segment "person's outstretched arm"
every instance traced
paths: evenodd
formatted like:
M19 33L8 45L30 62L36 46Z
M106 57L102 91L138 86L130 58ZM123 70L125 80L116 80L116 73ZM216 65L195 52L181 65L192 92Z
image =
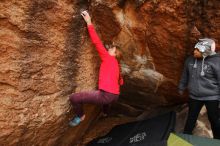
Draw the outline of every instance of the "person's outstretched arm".
M95 46L99 54L102 61L107 57L109 56L108 52L107 51L103 45L97 33L96 32L94 27L92 23L91 22L91 18L88 13L87 11L83 11L81 14L85 21L86 21L90 37L92 42Z

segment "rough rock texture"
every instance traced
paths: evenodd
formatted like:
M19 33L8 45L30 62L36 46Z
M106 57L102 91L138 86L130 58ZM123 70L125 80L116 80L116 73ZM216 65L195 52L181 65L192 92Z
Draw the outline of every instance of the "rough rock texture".
M89 39L85 23L80 15L80 11L84 9L88 9L93 19L94 24L102 40L107 41L112 40L116 43L121 46L124 57L121 63L122 71L124 76L125 84L122 88L122 95L119 103L113 108L119 113L127 115L114 123L121 123L133 120L152 107L171 105L184 102L187 98L179 98L176 92L176 89L183 65L183 62L187 55L191 53L193 46L198 38L208 36L216 39L218 49L219 48L220 32L220 0L214 0L210 1L202 0L100 0L23 0L18 1L14 0L9 1L5 0L0 0L0 112L0 145L67 145L79 143L81 137L93 127L90 126L98 122L99 108L91 105L86 106L87 119L81 126L71 129L67 126L68 121L73 114L68 98L71 93L96 89L99 64L99 59L97 54Z

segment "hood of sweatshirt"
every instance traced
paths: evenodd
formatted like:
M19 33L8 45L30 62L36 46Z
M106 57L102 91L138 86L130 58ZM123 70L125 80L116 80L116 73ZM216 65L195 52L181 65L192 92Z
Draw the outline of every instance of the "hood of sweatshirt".
M206 56L214 55L215 53L215 41L212 39L206 38L202 38L204 39L199 39L199 40L195 46L194 48L196 48L201 52L203 57L208 57Z
M205 74L204 69L203 71L204 67L204 64L206 57L214 57L216 56L215 47L215 41L212 39L206 38L202 38L204 39L199 39L198 43L196 44L194 48L198 49L202 54L203 58L202 59L202 65L201 76L204 76ZM196 68L197 68L197 59L196 59L193 67Z

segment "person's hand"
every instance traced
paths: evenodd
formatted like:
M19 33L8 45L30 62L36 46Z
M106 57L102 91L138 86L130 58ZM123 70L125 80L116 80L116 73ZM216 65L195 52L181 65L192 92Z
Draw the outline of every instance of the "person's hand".
M119 84L122 86L124 83L124 81L122 77L119 81Z
M81 12L82 17L83 17L87 24L88 25L92 24L91 23L91 18L88 12L86 11L82 11L84 12Z

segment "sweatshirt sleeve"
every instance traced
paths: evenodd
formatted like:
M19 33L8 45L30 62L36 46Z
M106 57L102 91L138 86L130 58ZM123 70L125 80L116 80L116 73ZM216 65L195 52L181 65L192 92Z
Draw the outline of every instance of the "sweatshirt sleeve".
M218 87L220 90L220 60L219 58L216 62L216 65L214 66L215 74L218 84L219 87ZM219 98L219 100L220 100L220 99Z
M88 31L92 42L95 46L97 51L98 51L100 57L102 61L106 59L104 58L107 58L109 55L107 51L103 45L98 35L95 30L93 25L88 25L87 28L88 26Z
M178 88L180 92L181 91L184 91L186 88L188 84L189 75L188 70L188 58L185 62L184 67L181 78L179 84Z

